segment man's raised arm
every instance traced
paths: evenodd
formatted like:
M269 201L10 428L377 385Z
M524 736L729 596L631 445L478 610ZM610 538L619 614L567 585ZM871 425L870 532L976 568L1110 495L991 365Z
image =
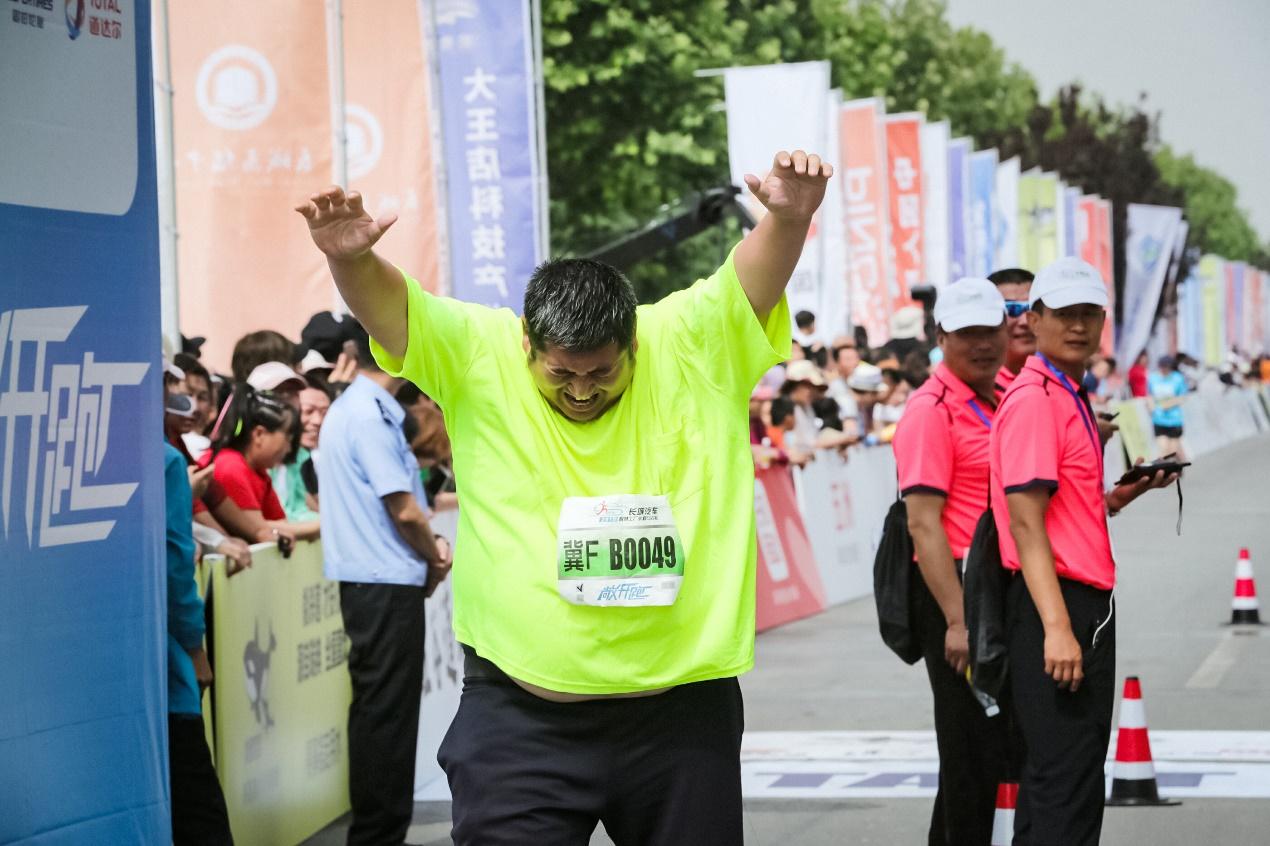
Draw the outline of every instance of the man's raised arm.
M370 335L378 341L391 356L404 357L408 341L407 292L405 280L397 268L374 253L373 246L396 220L396 215L386 215L376 220L365 211L360 193L345 193L339 186L331 186L313 195L295 209L306 218L313 241L326 256L334 280L345 302Z
M796 150L792 154L785 151L776 154L771 171L761 180L750 173L745 176L746 184L767 210L767 214L737 248L734 259L737 275L751 305L761 322L765 322L770 312L779 303L801 254L813 215L823 200L827 181L833 174L832 166L822 162L818 155Z

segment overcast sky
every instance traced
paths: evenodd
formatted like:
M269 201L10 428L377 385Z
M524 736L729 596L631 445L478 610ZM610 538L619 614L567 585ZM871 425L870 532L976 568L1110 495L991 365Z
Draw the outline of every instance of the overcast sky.
M1113 103L1134 103L1141 91L1148 94L1149 111L1161 111L1161 137L1180 153L1192 153L1198 162L1221 173L1237 186L1240 205L1248 211L1263 243L1270 234L1270 0L954 0L947 0L949 16L956 26L969 25L988 32L1008 55L1032 73L1046 99L1062 85L1078 79Z

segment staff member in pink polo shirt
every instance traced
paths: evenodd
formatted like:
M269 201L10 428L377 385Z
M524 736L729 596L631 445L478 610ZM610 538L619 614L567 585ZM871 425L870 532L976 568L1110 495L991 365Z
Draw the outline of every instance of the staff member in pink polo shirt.
M1106 289L1096 269L1070 256L1042 269L1031 287L1028 320L1038 347L1002 399L991 435L992 506L999 529L1003 565L1018 573L1007 591L1009 666L1015 712L1026 746L1015 826L1015 846L1097 844L1101 829L1104 799L1103 766L1108 747L1115 690L1114 562L1106 520L1149 489L1169 485L1176 477L1162 474L1104 492L1102 449L1095 417L1081 384L1086 363L1098 347L1108 303Z
M1006 390L1023 367L1026 361L1036 350L1036 338L1028 324L1026 315L1030 308L1029 292L1034 279L1034 273L1022 268L1004 268L994 272L987 277L997 288L1005 301L1008 342L1003 365L998 372L996 384L1001 391Z
M929 833L929 844L987 846L991 838L996 790L1008 763L1004 716L989 718L971 693L965 674L969 656L961 580L961 563L989 496L989 435L997 402L995 377L1004 357L1007 342L1004 299L989 280L964 278L943 289L935 305L936 338L944 358L926 382L911 395L894 437L893 447L921 578L917 580L915 605L923 655L934 700L934 718L940 761L939 783Z

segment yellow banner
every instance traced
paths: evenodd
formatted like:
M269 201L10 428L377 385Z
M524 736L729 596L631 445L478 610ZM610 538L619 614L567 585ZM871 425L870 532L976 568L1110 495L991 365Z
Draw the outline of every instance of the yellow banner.
M1151 460L1155 457L1155 450L1154 434L1145 402L1139 399L1117 403L1114 410L1119 413L1115 421L1131 464L1138 459Z
M321 544L300 542L289 560L283 560L273 546L253 547L253 567L228 579L224 566L213 566L210 585L214 619L214 690L216 763L228 807L235 842L241 846L282 846L299 843L348 810L347 717L351 693L347 667L348 642L343 630L338 585L323 578Z

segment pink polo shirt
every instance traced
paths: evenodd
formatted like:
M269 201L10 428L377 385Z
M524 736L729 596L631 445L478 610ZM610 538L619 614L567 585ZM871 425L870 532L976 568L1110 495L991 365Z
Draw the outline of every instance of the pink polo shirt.
M911 394L895 432L892 445L896 460L901 493L924 492L942 494L946 499L941 515L941 521L955 559L964 558L978 520L988 505L989 437L994 409L976 398L975 392L941 363L923 385Z
M1006 366L1002 366L995 377L995 384L1001 392L1007 391L1015 379L1017 374L1009 370Z
M1039 487L1052 491L1045 515L1046 529L1055 560L1057 576L1110 590L1115 584L1115 566L1107 529L1103 483L1103 458L1095 419L1086 397L1069 378L1052 369L1039 355L1032 355L1013 382L999 406L991 436L992 505L999 532L1003 564L1009 570L1020 570L1019 556L1010 529L1006 494Z

